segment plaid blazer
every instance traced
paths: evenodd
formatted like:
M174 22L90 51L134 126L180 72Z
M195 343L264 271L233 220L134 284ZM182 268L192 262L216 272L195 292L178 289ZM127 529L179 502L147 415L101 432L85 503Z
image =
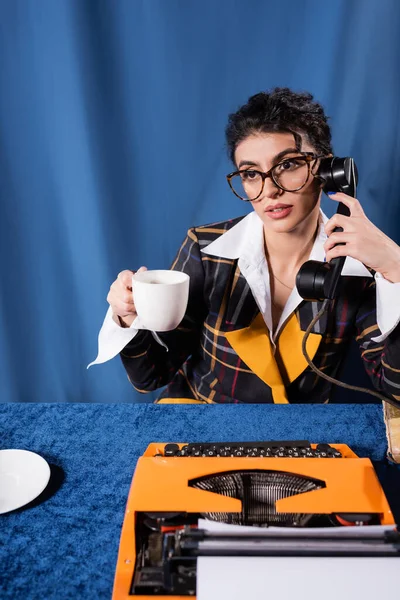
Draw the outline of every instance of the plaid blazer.
M239 222L241 218L190 229L171 268L185 272L190 276L189 301L185 317L177 330L158 334L168 347L168 353L148 331L140 331L120 354L129 379L137 391L144 393L166 386L157 402L226 403L322 403L329 401L332 384L316 375L308 366L301 352L301 342L304 332L322 303L303 301L286 322L278 338L276 352L272 348L268 331L249 287L238 266L238 260L214 257L199 251ZM308 342L307 349L316 366L334 378L352 338L357 340L366 370L375 389L400 401L400 325L380 344L370 339L380 334L376 318L376 300L375 279L368 277L342 276L340 294L322 320L316 324Z

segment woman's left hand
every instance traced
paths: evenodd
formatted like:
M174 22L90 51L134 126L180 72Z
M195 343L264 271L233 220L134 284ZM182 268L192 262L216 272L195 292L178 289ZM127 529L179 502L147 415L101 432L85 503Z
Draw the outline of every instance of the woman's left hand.
M343 193L337 193L328 196L334 200L344 204L350 209L350 216L336 214L325 224L325 231L329 238L324 245L328 263L332 258L340 256L351 256L382 275L386 279L392 282L400 282L400 247L372 223L366 216L359 201ZM336 227L344 228L342 232L333 232Z

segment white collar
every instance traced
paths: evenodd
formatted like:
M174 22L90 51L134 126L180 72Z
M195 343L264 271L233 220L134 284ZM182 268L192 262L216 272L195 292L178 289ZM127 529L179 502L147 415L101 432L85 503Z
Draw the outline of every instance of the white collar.
M247 264L257 267L265 258L264 249L263 226L262 221L253 210L237 224L210 244L201 250L204 254L230 259L244 259ZM324 244L327 238L324 227L329 218L320 210L320 215L321 219L318 234L315 240L309 259L323 261L325 260ZM364 276L372 277L370 271L359 261L347 256L341 275L350 276Z

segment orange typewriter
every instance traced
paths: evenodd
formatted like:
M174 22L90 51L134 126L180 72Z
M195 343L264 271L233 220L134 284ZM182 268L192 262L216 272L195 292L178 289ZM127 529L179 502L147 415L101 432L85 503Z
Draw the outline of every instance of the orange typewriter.
M112 600L127 600L133 598L157 598L182 599L196 594L196 560L202 556L359 556L400 557L400 538L389 505L369 459L359 457L345 444L311 444L306 441L282 442L212 443L151 443L138 462L131 485L123 524ZM249 526L238 532L238 527L215 532L199 526L199 519L235 525Z

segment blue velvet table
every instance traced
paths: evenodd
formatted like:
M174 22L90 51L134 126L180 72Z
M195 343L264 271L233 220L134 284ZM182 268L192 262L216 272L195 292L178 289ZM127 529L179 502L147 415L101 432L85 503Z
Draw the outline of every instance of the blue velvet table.
M51 465L52 476L48 487L38 500L19 510L0 516L0 598L14 600L109 599L111 595L121 527L129 487L137 459L151 441L235 441L307 439L313 442L346 443L361 456L368 456L375 461L378 474L399 523L400 519L400 468L386 462L386 440L381 405L224 405L206 406L192 405L42 404L1 404L0 409L0 447L27 449L41 454Z

